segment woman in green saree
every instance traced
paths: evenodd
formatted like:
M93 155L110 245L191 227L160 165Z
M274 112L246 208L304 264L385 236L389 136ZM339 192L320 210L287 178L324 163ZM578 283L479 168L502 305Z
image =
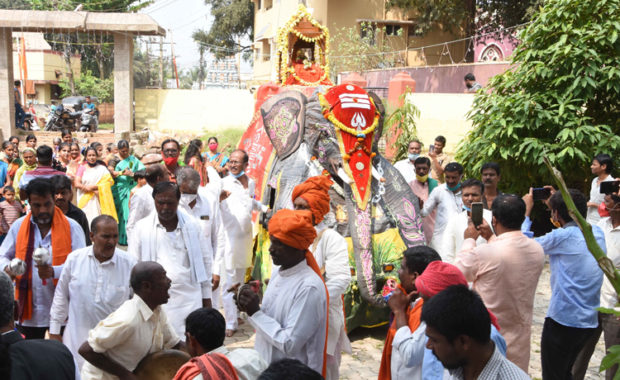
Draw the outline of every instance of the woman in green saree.
M127 140L120 140L117 145L121 161L115 167L114 173L115 181L115 186L118 198L117 211L119 226L119 244L123 245L127 245L127 238L126 227L129 211L129 199L132 188L136 186L136 182L133 178L133 173L138 170L145 169L144 165L134 156L129 154L129 144Z

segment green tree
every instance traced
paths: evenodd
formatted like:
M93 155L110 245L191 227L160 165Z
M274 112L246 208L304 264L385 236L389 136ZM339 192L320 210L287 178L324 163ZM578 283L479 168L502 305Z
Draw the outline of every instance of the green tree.
M490 160L497 161L502 168L502 182L507 190L522 193L531 185L542 185L550 182L548 172L543 163L543 155L547 155L552 165L562 171L569 186L584 189L590 176L590 162L595 153L606 152L617 158L620 153L620 70L617 65L620 54L620 0L548 0L521 35L521 43L512 57L513 69L492 78L487 88L476 95L469 117L473 124L473 129L459 145L457 157L472 176L477 176L483 163Z
M214 19L210 29L201 33L195 33L194 39L197 43L201 44L218 59L224 58L238 52L250 53L252 46L251 42L243 45L242 41L253 41L254 3L250 0L205 0L205 4L211 8L211 13ZM247 57L248 53L243 56Z
M207 33L203 30L197 30L192 33L192 39L198 43L199 55L198 77L197 80L200 85L200 89L202 89L203 83L206 77L206 66L205 55L207 51L206 45L205 45L199 41L204 41L207 37Z
M113 78L103 79L103 80L93 75L89 70L88 72L83 73L74 81L75 91L73 92L84 96L89 95L97 97L99 102L113 102L114 88L114 83ZM68 79L63 79L59 84L62 90L61 98L73 95Z
M386 136L386 141L393 141L397 149L393 161L394 162L401 160L407 157L409 144L412 140L417 140L417 133L416 120L420 114L419 109L411 102L407 101L407 97L412 91L408 88L403 94L398 97L403 104L387 117L384 124L384 130L387 129ZM394 135L397 138L394 141Z
M385 27L379 27L370 23L361 23L358 31L358 26L338 28L331 38L330 43L330 55L329 53L331 75L334 82L338 74L344 71L356 71L358 72L371 69L396 67L404 65L404 56L399 52L393 52L398 49L393 45L392 39L386 38ZM398 33L402 33L402 28Z

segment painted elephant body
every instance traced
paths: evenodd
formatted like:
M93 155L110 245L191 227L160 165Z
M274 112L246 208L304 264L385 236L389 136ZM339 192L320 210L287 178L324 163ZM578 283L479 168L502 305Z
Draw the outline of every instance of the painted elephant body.
M292 207L291 195L294 187L312 176L320 175L325 169L335 181L330 191L331 209L324 222L347 239L352 269L352 282L345 298L345 308L349 330L359 325L375 324L384 320L386 315L385 302L381 294L381 288L385 279L384 265L388 264L395 268L399 266L402 252L405 248L424 243L417 198L398 171L383 157L377 152L376 147L382 128L382 116L373 132L351 137L325 117L327 102L324 94L331 90L327 87L319 87L308 97L298 91L292 90L275 95L265 101L260 108L264 128L274 148L274 157L264 179L262 202L270 205L272 210ZM382 113L383 107L379 98L354 87L359 99L366 99L370 96L370 102L378 115ZM371 310L384 309L377 318L370 318ZM354 182L355 175L368 176L361 182ZM347 151L345 138L353 141L348 145L356 147ZM340 99L348 99L346 93ZM359 154L360 160L354 162ZM367 304L360 309L360 304ZM390 275L396 277L395 271Z

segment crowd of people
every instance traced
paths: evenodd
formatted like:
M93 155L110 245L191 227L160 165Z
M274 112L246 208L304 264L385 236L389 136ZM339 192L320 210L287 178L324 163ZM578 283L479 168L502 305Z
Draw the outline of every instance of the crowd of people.
M189 142L184 150L176 139L163 140L160 153L135 158L126 139L104 146L97 142L82 147L65 131L52 146L38 145L35 135L28 136L24 148L16 136L3 143L0 158L0 239L0 372L2 378L107 379L134 379L145 357L169 348L186 351L192 358L179 369L174 379L338 379L342 352L351 352L341 300L351 281L346 239L323 223L330 206L328 175L313 176L293 189L290 208L274 211L268 223L273 271L263 295L261 283L249 281L248 270L252 265L253 212L269 212L268 207L254 198L256 184L246 173L249 157L242 149L224 156L215 137ZM528 379L534 296L547 255L551 272L551 299L540 342L543 379L583 379L596 342L603 333L606 347L620 343L620 323L614 316L596 311L599 306L614 308L618 296L589 250L560 193L548 185L545 200L556 229L533 239L530 216L534 205L534 189L522 196L501 193L501 167L491 162L483 164L479 178L463 179L464 168L445 152L446 138L438 136L426 155L419 140L409 143L407 159L394 163L419 200L426 244L404 250L398 273L400 283L387 301L392 313L378 373L378 379ZM578 190L569 190L575 205L593 226L594 237L615 265L620 268L620 197L616 186L601 194L601 183L612 181L613 159L602 153L592 160L592 189L589 199ZM229 349L223 340L235 334L241 323L250 323L256 333L254 349ZM482 219L474 224L472 207L483 204ZM610 368L605 375L611 380L618 368Z

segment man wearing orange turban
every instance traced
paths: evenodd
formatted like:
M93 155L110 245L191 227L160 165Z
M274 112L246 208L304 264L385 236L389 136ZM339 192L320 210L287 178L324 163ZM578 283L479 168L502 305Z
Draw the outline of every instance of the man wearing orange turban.
M330 211L330 198L328 191L333 182L326 176L323 175L309 178L304 182L293 188L292 197L293 204L296 210L307 210L311 211L317 235L312 244L310 249L325 279L325 283L329 293L329 328L327 348L326 380L339 380L339 368L341 360L341 351L351 353L351 346L345 330L345 320L343 310L342 296L350 283L351 278L349 266L348 247L345 239L333 229L327 227L323 222L325 215Z
M262 359L269 363L285 358L297 359L316 371L325 374L325 353L326 343L328 294L320 274L320 270L308 249L317 235L312 223L312 214L308 211L296 211L284 209L274 214L269 223L268 229L271 242L269 251L274 264L279 266L279 270L275 270L263 297L261 309L258 295L246 284L239 290L238 307L250 316L249 321L256 330L255 347Z

